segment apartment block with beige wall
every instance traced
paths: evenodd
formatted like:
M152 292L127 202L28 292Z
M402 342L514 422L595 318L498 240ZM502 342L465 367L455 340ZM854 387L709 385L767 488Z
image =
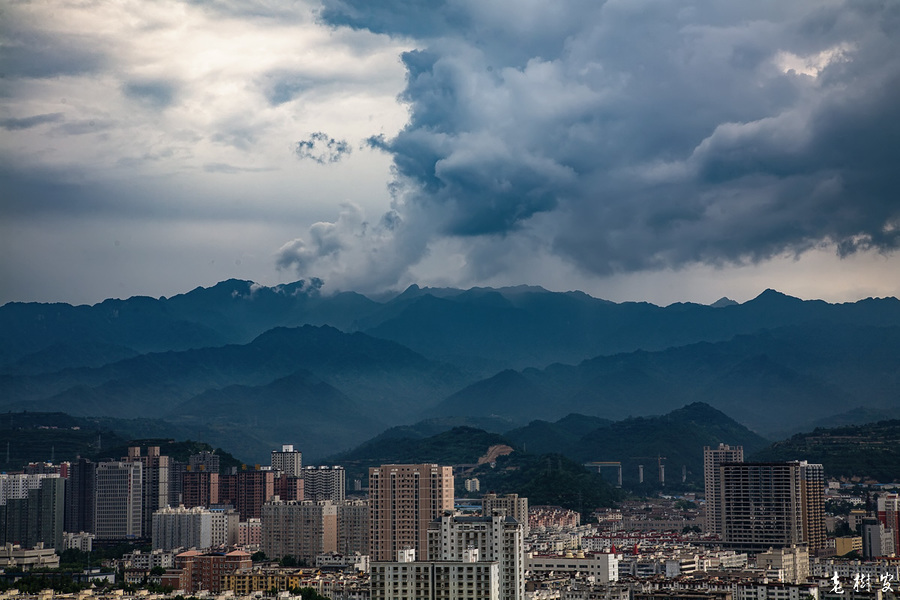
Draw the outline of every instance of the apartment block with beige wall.
M373 561L394 561L399 550L410 548L416 550L417 554L424 555L427 547L429 523L447 511L453 511L454 483L452 467L433 464L391 464L369 468L370 536L369 542Z
M270 558L281 558L288 555L312 563L319 554L337 551L338 537L338 508L330 501L284 501L276 499L263 504L261 520L261 549Z

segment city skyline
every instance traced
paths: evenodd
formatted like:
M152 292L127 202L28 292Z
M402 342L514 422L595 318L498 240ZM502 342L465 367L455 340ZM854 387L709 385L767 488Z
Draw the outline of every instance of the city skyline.
M850 2L734 5L705 2L495 4L490 7L450 0L411 11L399 1L373 5L355 0L308 0L280 8L246 0L202 4L176 1L133 5L17 4L4 8L5 68L0 114L2 281L0 301L92 303L135 295L168 296L233 277L269 285L317 277L325 291L382 292L417 285L468 287L530 284L556 291L577 289L612 301L713 302L723 296L744 302L770 287L797 297L835 302L900 295L897 249L900 233L896 170L890 160L898 147L896 94L900 79L896 6L863 7Z

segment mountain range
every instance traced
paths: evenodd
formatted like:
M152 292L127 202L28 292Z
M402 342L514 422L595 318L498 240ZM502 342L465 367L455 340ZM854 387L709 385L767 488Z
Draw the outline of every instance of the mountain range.
M314 460L350 448L389 428L423 421L483 425L495 434L530 426L552 429L568 414L617 421L665 413L700 401L724 412L763 436L777 438L827 424L853 423L856 414L889 415L900 410L900 301L891 297L841 304L801 300L770 290L741 305L724 299L711 306L687 303L660 307L645 303L613 303L578 292L556 293L533 287L448 289L410 287L401 294L370 298L351 292L323 295L314 281L264 287L247 281L231 280L169 298L138 297L86 306L10 302L0 308L0 410L61 411L84 417L159 419L252 461L265 462L271 449L292 442ZM561 444L580 440L584 433L564 435Z

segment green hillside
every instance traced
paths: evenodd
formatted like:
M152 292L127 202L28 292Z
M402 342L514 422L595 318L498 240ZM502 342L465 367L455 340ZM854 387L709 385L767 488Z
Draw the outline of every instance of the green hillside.
M500 445L510 445L509 441L501 435L470 427L462 426L425 438L401 437L377 437L348 452L332 456L322 462L343 465L347 471L348 477L366 480L368 476L368 468L385 464L428 463L435 463L443 465L476 464L479 458L485 455L491 446Z
M104 446L121 445L127 441L110 429L98 426L85 420L75 418L63 413L36 413L32 412L16 413L8 412L0 416L0 439L4 442L0 449L0 471L19 471L30 462L52 462L57 463L74 460L79 456L92 457Z
M501 494L515 493L528 498L530 505L556 505L580 512L584 518L596 508L611 507L624 498L624 492L613 487L599 475L590 471L571 459L559 454L545 454L541 455L515 453L499 458L494 466L488 464L480 465L467 476L479 478L482 492L491 491Z
M888 420L863 425L832 428L818 428L811 432L798 434L753 454L749 459L758 461L803 460L823 465L826 476L856 481L900 482L900 420Z
M160 433L166 430L170 433L179 432L179 428L158 421L102 419L99 423L95 419L73 417L64 413L19 412L0 414L0 440L7 441L9 450L8 457L6 443L0 449L0 471L20 471L30 462L51 462L58 463L76 460L79 456L91 460L116 459L126 456L128 446L139 445L145 455L147 446L160 446L162 454L186 463L190 455L203 451L215 451L220 457L221 469L239 465L243 463L227 452L202 442L189 441L176 441ZM144 435L139 439L134 433L143 431ZM148 434L160 437L148 438Z

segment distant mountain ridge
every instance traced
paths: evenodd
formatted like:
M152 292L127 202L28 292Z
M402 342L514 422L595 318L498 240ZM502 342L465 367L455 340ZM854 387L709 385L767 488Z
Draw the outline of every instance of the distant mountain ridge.
M0 308L0 410L64 410L80 416L160 419L206 432L220 446L239 433L243 442L236 452L258 461L288 436L305 437L311 459L352 447L385 429L426 419L511 429L544 420L543 429L560 431L554 422L571 413L614 421L668 412L677 407L703 401L763 434L793 434L858 406L875 415L900 411L900 301L891 297L843 304L799 300L769 289L742 305L723 299L710 306L680 302L663 308L646 303L614 303L579 292L557 293L534 287L439 289L411 287L400 294L370 298L351 292L325 296L315 280L269 287L238 279L171 297L108 300L93 306L9 303Z
M353 292L321 295L317 282L302 281L269 287L234 279L167 298L132 297L126 300L108 300L92 306L73 306L66 304L8 303L0 309L0 373L49 372L65 366L96 366L103 364L101 348L107 348L110 363L130 353L156 352L248 343L266 330L281 326L329 325L346 332L363 332L399 343L425 356L469 368L481 364L484 376L508 368L543 367L555 362L574 363L597 356L639 350L656 350L703 341L721 341L763 329L806 323L900 326L900 301L894 298L864 300L845 304L805 301L770 290L743 304L717 302L715 307L681 302L664 307L634 302L614 303L579 292L560 293L529 286L461 290L410 287L403 293L377 301ZM54 347L72 350L55 361L32 356Z
M427 412L431 416L469 415L514 418L523 424L535 419L551 420L570 412L600 416L616 420L631 416L663 413L678 405L700 401L722 410L759 432L796 432L827 416L845 412L848 406L866 406L874 410L900 410L900 399L894 391L900 386L900 327L823 326L809 323L738 336L728 341L692 344L654 352L641 351L593 358L576 365L555 364L543 369L503 372L455 393Z
M432 405L468 380L454 367L431 361L393 342L377 339L362 333L347 334L326 326L308 326L271 329L247 344L147 354L95 368L69 368L55 373L0 377L0 408L11 410L60 410L79 416L156 417L203 432L212 443L223 445L234 435L241 441L229 444L244 456L259 458L291 436L303 437L307 451L315 457L351 446L400 418L404 411L417 412Z

